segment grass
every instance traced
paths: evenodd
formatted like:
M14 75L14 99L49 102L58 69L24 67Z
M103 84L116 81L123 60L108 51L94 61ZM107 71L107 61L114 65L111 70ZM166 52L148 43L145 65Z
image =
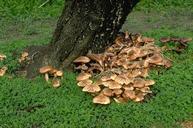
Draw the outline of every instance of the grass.
M40 76L33 80L28 80L22 77L15 76L13 71L18 65L18 58L20 54L25 47L33 44L39 45L48 43L51 37L51 33L53 28L43 22L39 22L34 24L30 24L38 19L36 16L30 19L21 13L22 21L29 24L25 26L19 26L19 29L22 36L11 38L12 30L8 35L5 33L1 33L0 48L0 52L7 55L7 60L0 62L0 67L4 65L8 66L9 72L4 77L0 77L0 127L4 128L43 127L63 128L69 127L71 128L76 127L117 128L121 127L136 128L166 128L179 127L180 122L187 120L193 120L193 71L193 42L191 42L186 50L181 55L174 52L165 53L165 55L173 60L173 66L170 70L162 69L152 71L150 77L156 81L156 85L152 87L153 92L155 96L147 100L143 103L137 103L129 102L125 104L117 104L113 102L110 105L104 106L92 104L92 97L82 91L76 84L75 78L77 74L70 72L65 72L64 76L62 79L62 87L57 89L52 88L51 85L47 84L42 76ZM175 28L167 25L159 28L149 30L143 33L146 36L155 37L157 45L160 45L158 39L164 36L193 37L193 31L190 29L183 28L183 26ZM147 7L156 8L159 6L161 10L167 12L165 6L155 5L156 1L164 5L163 0L158 1L152 0L149 3L145 0L139 5L140 10L134 10L137 11L145 11ZM176 5L168 3L171 8L177 6L189 6L190 1L181 1L183 4L179 4L180 0L176 0ZM44 11L40 11L36 15L46 21L48 15L44 16ZM9 31L8 26L10 23L4 23L4 27L1 31ZM45 10L54 7L52 6L45 6ZM12 23L12 18L6 18ZM41 35L33 37L36 33ZM33 106L38 106L40 107L33 108ZM153 17L151 22L154 21Z

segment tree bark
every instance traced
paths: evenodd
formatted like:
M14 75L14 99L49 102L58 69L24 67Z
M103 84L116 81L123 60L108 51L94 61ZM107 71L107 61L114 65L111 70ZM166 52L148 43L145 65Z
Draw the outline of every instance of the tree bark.
M64 9L58 21L57 26L54 33L50 44L46 46L34 47L30 47L28 50L31 60L27 67L27 77L32 77L36 76L40 67L47 65L51 65L57 68L67 68L71 66L72 61L78 57L78 56L86 54L88 51L94 53L98 53L103 51L106 46L110 45L113 40L123 24L127 16L131 11L134 6L140 1L138 0L66 0Z

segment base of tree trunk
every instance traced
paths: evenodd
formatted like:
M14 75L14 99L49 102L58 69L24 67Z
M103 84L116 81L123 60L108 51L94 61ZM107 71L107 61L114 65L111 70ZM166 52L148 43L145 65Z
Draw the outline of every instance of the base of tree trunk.
M56 68L61 69L67 69L72 66L72 61L78 57L85 54L89 52L96 53L103 52L106 47L111 44L122 26L127 16L131 11L134 6L140 1L138 0L66 0L65 5L63 12L58 21L56 29L54 33L53 38L50 44L46 46L33 46L28 48L27 50L29 53L30 61L26 68L27 70L27 77L31 78L35 77L38 73L39 68L46 65L50 65Z

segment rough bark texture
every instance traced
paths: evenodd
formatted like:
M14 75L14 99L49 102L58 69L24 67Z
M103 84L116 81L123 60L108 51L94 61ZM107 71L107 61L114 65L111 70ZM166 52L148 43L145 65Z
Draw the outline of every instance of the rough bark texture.
M57 68L65 68L69 67L74 59L81 55L85 54L89 51L94 53L98 53L103 51L107 45L109 45L113 40L116 35L119 31L129 13L139 0L66 0L64 9L58 21L57 26L54 33L53 38L50 44L46 46L42 47L32 47L28 49L31 56L31 61L27 68L28 73L28 77L32 77L36 76L38 70L42 66L47 65L51 65Z

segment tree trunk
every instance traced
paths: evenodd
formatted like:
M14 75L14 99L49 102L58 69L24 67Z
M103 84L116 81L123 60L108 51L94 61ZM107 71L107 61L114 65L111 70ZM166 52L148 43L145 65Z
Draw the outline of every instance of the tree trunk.
M51 65L57 68L68 68L71 64L74 59L81 55L86 54L89 50L89 52L98 53L103 51L107 45L109 45L113 40L123 24L126 18L129 13L139 0L66 0L64 9L58 21L53 37L50 44L46 46L38 47L30 47L28 50L31 60L27 68L27 77L32 77L36 76L40 67L47 65Z

